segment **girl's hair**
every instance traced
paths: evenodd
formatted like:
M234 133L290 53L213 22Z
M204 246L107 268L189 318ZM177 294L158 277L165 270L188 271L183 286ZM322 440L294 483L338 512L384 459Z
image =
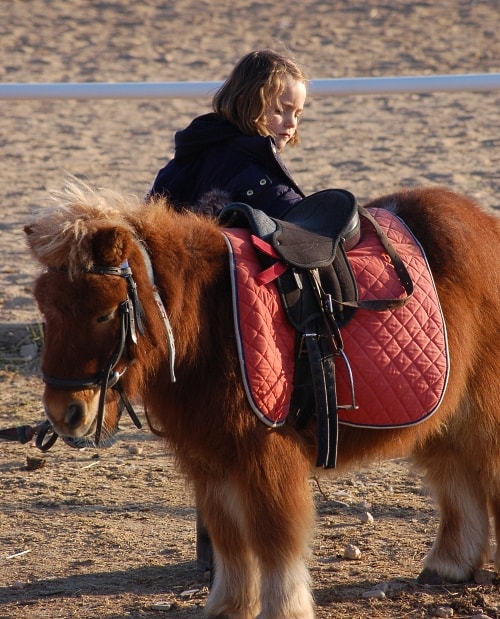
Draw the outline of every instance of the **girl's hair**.
M213 99L213 110L229 122L237 126L242 133L249 135L269 135L265 114L268 105L285 90L287 78L291 78L304 84L308 81L303 72L293 60L271 50L259 50L248 53L238 62L225 82L216 93ZM287 144L294 145L299 142L298 130Z

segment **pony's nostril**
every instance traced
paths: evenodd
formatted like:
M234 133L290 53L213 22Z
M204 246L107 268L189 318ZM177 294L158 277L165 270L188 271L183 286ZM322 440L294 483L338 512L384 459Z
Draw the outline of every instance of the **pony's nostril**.
M83 405L78 403L74 403L68 406L65 417L65 423L71 428L76 428L82 422L84 415Z

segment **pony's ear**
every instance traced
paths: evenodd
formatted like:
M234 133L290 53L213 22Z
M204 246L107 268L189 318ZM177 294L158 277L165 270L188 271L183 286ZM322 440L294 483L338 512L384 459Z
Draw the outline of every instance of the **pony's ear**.
M118 227L99 228L94 234L92 238L92 249L93 259L95 264L110 265L119 265L127 259L132 241L130 233L125 229Z

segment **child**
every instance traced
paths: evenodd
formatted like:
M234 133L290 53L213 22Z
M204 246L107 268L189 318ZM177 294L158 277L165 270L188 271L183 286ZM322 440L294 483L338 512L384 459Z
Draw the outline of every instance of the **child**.
M302 71L292 60L271 50L249 52L237 63L229 77L213 97L213 112L195 118L189 126L175 135L175 156L157 175L149 195L166 195L179 208L185 207L212 216L226 203L240 201L278 218L305 196L286 168L280 155L287 144L294 146L299 142L298 123L305 103L307 80Z

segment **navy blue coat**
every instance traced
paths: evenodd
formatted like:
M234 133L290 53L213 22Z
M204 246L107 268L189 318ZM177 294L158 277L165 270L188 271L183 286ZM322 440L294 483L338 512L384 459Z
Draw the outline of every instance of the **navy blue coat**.
M285 211L303 198L304 194L295 182L282 161L272 137L242 135L239 129L215 113L209 113L194 119L187 128L175 134L175 157L157 173L150 195L166 195L176 206L194 208L210 193L216 191L226 192L229 201L244 202L273 216L280 217Z

